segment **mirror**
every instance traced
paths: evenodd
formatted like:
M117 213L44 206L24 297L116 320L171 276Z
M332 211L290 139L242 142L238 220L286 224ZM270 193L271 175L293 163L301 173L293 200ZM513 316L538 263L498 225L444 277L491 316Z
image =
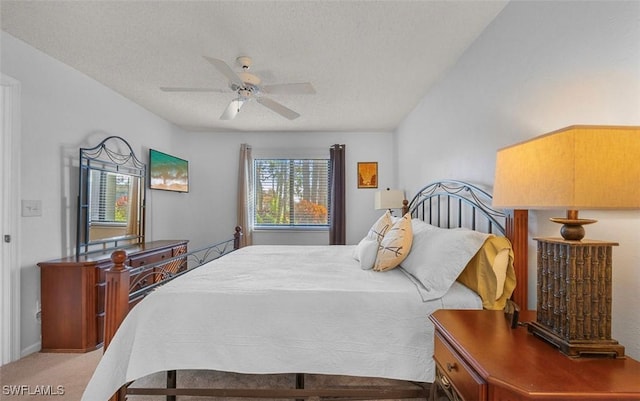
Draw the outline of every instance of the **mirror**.
M80 166L78 203L77 256L96 251L103 251L125 245L144 242L144 218L146 165L139 161L128 142L118 136L110 136L94 148L80 148Z

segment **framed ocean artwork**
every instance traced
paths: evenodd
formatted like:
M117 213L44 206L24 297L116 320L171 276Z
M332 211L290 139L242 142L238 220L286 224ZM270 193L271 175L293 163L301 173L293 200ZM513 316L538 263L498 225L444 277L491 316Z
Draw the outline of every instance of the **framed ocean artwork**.
M188 161L150 148L149 153L149 188L154 189L178 192L189 192L189 165Z

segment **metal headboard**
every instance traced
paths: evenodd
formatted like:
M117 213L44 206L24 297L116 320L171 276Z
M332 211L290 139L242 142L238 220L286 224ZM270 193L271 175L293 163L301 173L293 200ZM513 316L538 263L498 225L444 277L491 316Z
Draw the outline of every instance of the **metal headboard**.
M473 230L496 234L505 235L505 224L506 214L491 207L492 196L484 190L472 184L454 180L444 180L429 184L420 190L408 204L408 210L413 218L418 218L428 223L439 227L448 228L465 227Z

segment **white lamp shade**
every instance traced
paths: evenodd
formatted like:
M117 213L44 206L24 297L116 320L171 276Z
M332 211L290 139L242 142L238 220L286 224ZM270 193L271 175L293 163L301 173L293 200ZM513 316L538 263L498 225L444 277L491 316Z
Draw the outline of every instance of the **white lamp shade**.
M398 209L403 207L404 196L404 192L402 190L398 190L386 189L388 190L376 191L375 196L374 208L378 210L381 209Z

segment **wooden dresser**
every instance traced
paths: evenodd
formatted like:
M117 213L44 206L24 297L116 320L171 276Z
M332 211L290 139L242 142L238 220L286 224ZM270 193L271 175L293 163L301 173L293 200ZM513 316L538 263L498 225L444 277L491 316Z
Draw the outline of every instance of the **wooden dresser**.
M41 300L42 352L85 352L93 350L102 345L104 337L105 271L112 265L110 252L94 253L87 256L65 258L38 263L41 271ZM127 253L128 258L126 264L134 268L158 262L187 252L187 240L160 240L123 248ZM131 291L150 284L150 280L140 280ZM136 283L135 277L131 277L131 282Z
M528 332L526 327L511 329L502 311L476 310L440 310L429 316L436 329L434 358L436 362L436 379L432 389L431 399L435 400L439 393L444 392L450 399L471 401L500 400L520 401L525 400L640 400L640 363L630 358L571 358L561 353L557 348ZM520 315L520 321L535 321L535 311L523 311Z

